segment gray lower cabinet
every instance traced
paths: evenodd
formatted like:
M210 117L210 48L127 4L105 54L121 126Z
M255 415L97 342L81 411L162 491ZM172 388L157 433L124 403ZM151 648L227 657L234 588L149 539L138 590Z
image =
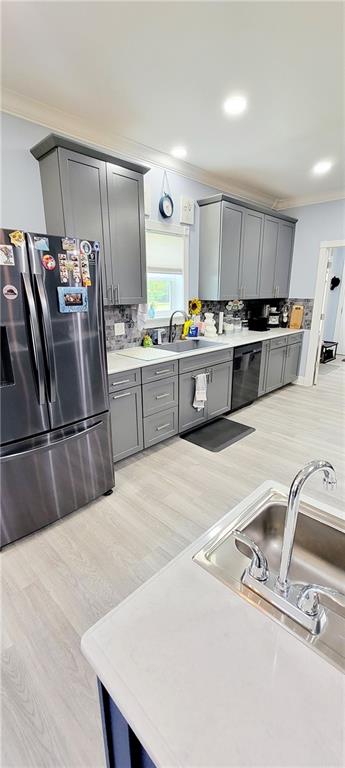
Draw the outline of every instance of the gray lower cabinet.
M301 354L302 342L287 345L286 351L286 355L284 371L283 383L286 384L293 382L297 378L299 369L300 358Z
M231 406L232 375L233 363L229 362L213 366L209 371L209 380L207 394L207 419L214 418L230 410Z
M179 375L179 431L182 432L195 428L208 420L216 417L230 410L231 404L232 370L233 362L228 362L205 368L198 369ZM195 390L195 377L202 373L206 373L208 378L207 391L207 400L204 408L198 412L193 406Z
M130 162L123 162L103 153L52 134L30 150L39 161L47 232L99 241L104 301L104 305L125 304L137 304L146 301L146 266L143 175L148 169Z
M258 392L258 396L265 394L266 378L266 374L269 354L270 346L270 341L262 341L262 348L260 370L259 383Z
M268 360L266 375L265 392L267 393L282 386L284 382L284 367L286 352L286 345L271 349L270 350Z
M113 461L116 462L142 450L144 446L143 435L142 396L141 386L136 386L115 393L111 393L109 397L110 401L111 424L112 428Z

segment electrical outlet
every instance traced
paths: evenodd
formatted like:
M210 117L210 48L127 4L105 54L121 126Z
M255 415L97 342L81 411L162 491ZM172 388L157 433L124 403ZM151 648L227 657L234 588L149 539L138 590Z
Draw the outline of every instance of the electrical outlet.
M118 323L115 323L114 326L115 336L120 336L125 334L125 324L122 322Z
M184 197L186 196L181 196L180 201L180 224L194 224L194 200L190 198Z

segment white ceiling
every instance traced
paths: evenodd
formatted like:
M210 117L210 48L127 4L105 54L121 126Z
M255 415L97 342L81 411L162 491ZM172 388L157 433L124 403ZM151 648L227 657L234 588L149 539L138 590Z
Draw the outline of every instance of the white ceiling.
M50 107L69 115L70 122L83 127L87 135L109 140L118 135L168 154L172 146L183 143L188 149L188 162L208 172L227 188L233 183L250 191L261 191L274 199L306 198L325 199L342 194L344 187L344 5L340 2L68 2L15 2L2 2L3 87L22 97L22 114L27 117L25 105L28 99L37 100L36 115ZM245 92L249 101L249 110L240 118L230 120L222 113L222 101L233 91ZM335 164L327 176L315 178L310 171L313 164L323 158L331 158ZM4 93L4 109L11 97Z

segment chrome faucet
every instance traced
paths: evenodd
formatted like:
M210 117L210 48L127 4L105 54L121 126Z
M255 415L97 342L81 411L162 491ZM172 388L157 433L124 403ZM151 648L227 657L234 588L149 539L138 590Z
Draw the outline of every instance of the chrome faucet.
M169 343L171 343L173 339L172 338L172 326L173 318L175 314L180 314L184 315L186 321L187 319L188 321L188 316L185 311L181 310L175 310L171 315L169 323L169 334L168 339Z
M315 460L308 463L295 477L290 488L288 503L285 520L281 558L279 573L276 582L276 589L282 595L286 596L289 590L288 574L290 565L297 521L299 509L300 495L306 481L316 472L322 471L324 476L323 481L326 488L334 488L336 485L336 475L332 464L324 460Z

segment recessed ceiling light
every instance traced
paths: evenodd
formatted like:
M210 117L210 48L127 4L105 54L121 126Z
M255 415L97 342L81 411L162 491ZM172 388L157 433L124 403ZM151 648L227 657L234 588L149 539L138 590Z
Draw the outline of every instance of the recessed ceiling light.
M318 162L313 166L312 170L315 175L322 175L328 172L332 167L333 163L329 160L323 160Z
M176 146L171 150L171 154L176 158L179 159L183 159L186 157L187 153L187 151L185 147L181 146Z
M247 99L244 95L238 94L234 94L226 99L223 104L223 108L225 113L230 116L237 116L243 113L247 108Z

